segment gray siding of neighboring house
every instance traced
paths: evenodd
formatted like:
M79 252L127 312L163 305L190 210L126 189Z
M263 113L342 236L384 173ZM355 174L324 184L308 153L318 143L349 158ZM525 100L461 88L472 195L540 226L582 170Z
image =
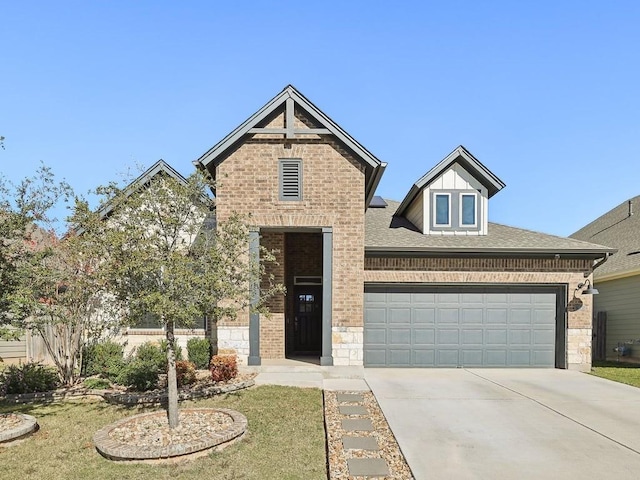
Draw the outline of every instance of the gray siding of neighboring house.
M22 337L18 340L14 341L0 341L0 358L5 364L24 362L26 361L26 342L24 337Z
M596 283L599 294L595 296L595 303L594 314L600 311L606 311L607 315L606 348L606 358L615 358L617 354L614 349L618 344L633 341L632 352L633 357L640 358L640 275Z

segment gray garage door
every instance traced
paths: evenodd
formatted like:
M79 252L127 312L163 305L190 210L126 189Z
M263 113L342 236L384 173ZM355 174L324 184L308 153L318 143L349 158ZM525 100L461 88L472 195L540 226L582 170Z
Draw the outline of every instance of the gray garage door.
M558 288L508 287L398 287L366 286L365 291L364 362L369 367L548 367L560 366L555 352L564 341L564 335L556 336Z

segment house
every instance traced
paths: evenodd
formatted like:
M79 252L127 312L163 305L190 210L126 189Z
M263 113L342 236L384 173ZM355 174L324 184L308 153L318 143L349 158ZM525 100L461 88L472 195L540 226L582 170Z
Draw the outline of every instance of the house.
M606 339L603 343L602 358L616 359L621 356L628 357L633 360L640 361L640 211L640 195L620 204L571 235L572 238L598 243L616 248L618 252L594 272L594 284L600 293L595 297L594 312L599 319L606 318Z
M461 145L415 182L402 201L385 200L374 195L386 166L290 84L193 163L215 178L216 218L221 223L234 212L251 213L253 225L251 247L255 253L259 244L277 251L278 265L270 267L276 279L287 287L287 294L270 299L271 317L250 314L233 322L220 323L217 334L220 348L236 351L242 361L255 366L265 360L312 354L323 365L363 365L367 367L550 367L587 370L591 365L592 296L583 294L586 280L590 281L594 270L614 249L571 238L562 238L489 222L490 199L506 185Z

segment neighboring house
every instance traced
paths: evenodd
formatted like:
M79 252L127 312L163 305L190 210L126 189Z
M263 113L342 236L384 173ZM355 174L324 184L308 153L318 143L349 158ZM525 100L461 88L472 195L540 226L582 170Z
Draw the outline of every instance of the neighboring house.
M620 204L570 236L582 240L607 245L615 248L619 251L594 272L594 283L599 292L595 299L594 313L599 317L604 317L597 312L604 312L606 316L606 338L604 356L611 359L623 354L640 362L640 195Z
M146 315L128 327L121 330L120 335L115 339L125 344L125 353L129 353L143 343L151 341L161 341L165 339L165 332L160 326L158 320L150 315ZM186 179L178 172L163 160L159 160L126 187L125 194L130 194L138 191L154 177L158 175L170 176L179 182L186 184ZM192 328L176 328L174 333L178 344L185 350L189 337L205 337L205 326L206 322L204 318L196 318ZM108 218L112 213L112 205L108 203L100 212L104 218ZM203 228L211 228L210 220L203 223Z
M258 243L276 251L279 264L270 271L288 290L270 301L271 317L248 315L233 322L221 322L218 329L219 347L235 351L242 361L255 366L265 360L312 354L323 365L348 365L412 367L547 367L589 369L591 362L592 295L583 295L585 279L590 279L595 265L615 250L579 240L547 235L488 222L490 200L505 184L461 145L414 184L401 203L373 196L386 166L293 87L289 86L194 162L197 168L206 169L216 181L216 220L221 223L234 212L251 213L253 226L251 247L256 253Z

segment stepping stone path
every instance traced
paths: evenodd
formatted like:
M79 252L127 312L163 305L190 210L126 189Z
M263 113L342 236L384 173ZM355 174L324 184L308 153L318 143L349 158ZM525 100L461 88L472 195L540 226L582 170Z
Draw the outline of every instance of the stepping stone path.
M379 447L376 439L371 436L359 436L357 432L370 432L375 429L370 418L346 418L341 421L342 427L345 432L349 432L349 435L343 435L342 440L342 445L345 450L355 450L378 451ZM347 463L350 476L371 477L384 477L390 475L389 467L384 459L380 458L348 458ZM351 394L339 393L335 396L339 406L339 413L346 416L352 416L365 417L369 413L365 405L363 394Z

